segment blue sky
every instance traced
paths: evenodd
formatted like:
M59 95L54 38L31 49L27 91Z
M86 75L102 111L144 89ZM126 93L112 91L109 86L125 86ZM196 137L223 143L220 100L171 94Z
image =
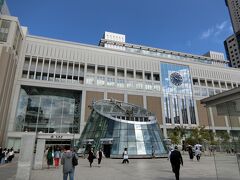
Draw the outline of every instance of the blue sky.
M19 18L21 25L28 27L30 34L59 39L89 44L97 45L104 31L108 31L125 34L127 42L165 49L197 54L203 54L210 50L219 51L225 53L223 43L226 38L232 34L232 29L229 15L224 0L40 0L7 0L11 14Z

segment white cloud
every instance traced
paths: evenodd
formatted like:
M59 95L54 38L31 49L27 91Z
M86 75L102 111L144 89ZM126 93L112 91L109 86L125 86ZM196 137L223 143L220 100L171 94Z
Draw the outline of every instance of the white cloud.
M210 28L206 31L205 31L202 33L200 38L203 39L209 38L212 34L213 34L214 30L213 28Z
M217 24L216 27L216 29L221 30L222 30L226 27L227 23L227 21L223 21L221 24Z
M201 34L200 39L206 39L210 38L214 36L216 37L222 34L223 33L227 33L232 34L228 32L233 31L229 28L231 28L231 26L228 26L228 21L224 21L219 24L216 24L216 25L210 28L209 28Z

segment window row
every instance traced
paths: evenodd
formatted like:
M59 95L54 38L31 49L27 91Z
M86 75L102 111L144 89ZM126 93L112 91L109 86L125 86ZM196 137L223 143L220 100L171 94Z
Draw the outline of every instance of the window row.
M112 87L122 88L135 89L142 90L157 91L161 91L161 86L159 81L159 83L149 82L140 81L130 80L126 80L123 78L108 77L102 76L97 76L97 77L93 75L86 75L86 81L85 83L89 85L105 86Z
M203 97L212 96L218 94L224 91L224 90L217 89L213 89L203 88L194 87L194 95L197 96L205 96Z
M198 86L204 86L211 87L222 88L227 89L225 88L229 89L239 86L240 86L240 84L228 82L215 80L211 80L207 79L208 80L202 79L194 78L192 79L193 85Z

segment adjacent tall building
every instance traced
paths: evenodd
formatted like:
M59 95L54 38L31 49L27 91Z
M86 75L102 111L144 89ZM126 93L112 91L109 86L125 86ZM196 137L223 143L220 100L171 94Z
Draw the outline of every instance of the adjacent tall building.
M229 66L231 67L240 68L240 0L225 0L226 4L228 8L232 24L233 30L234 30L234 34L228 37L224 42L225 49L226 51L227 59L231 61L229 61Z
M0 98L0 145L3 144L6 137L8 124L9 114L9 110L11 107L11 100L12 90L14 87L14 82L16 70L22 51L22 46L24 38L24 34L22 29L17 18L15 17L1 15L0 18Z

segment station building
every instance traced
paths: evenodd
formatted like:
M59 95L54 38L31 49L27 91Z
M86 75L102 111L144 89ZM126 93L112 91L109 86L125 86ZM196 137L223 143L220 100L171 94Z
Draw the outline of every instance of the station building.
M228 116L218 116L217 111L214 107L207 110L199 101L204 98L240 86L240 70L227 67L228 62L221 53L210 52L203 56L127 43L125 35L116 33L106 32L100 40L98 46L65 41L30 35L24 27L20 29L22 39L17 58L16 75L11 82L15 84L8 89L12 92L9 109L4 110L8 113L0 121L7 121L5 145L19 149L21 137L24 133L36 133L46 140L46 144L65 144L72 140L76 145L92 110L90 107L93 101L112 99L136 105L154 113L165 138L170 130L180 125L190 128L203 125L215 132L223 130L236 133L240 133L240 122L237 118L234 128L230 128ZM12 26L6 27L8 31L0 29L0 38L6 32L7 41L14 36L8 34L17 28ZM9 16L1 16L1 21L18 22L16 18ZM9 61L4 56L1 61Z

